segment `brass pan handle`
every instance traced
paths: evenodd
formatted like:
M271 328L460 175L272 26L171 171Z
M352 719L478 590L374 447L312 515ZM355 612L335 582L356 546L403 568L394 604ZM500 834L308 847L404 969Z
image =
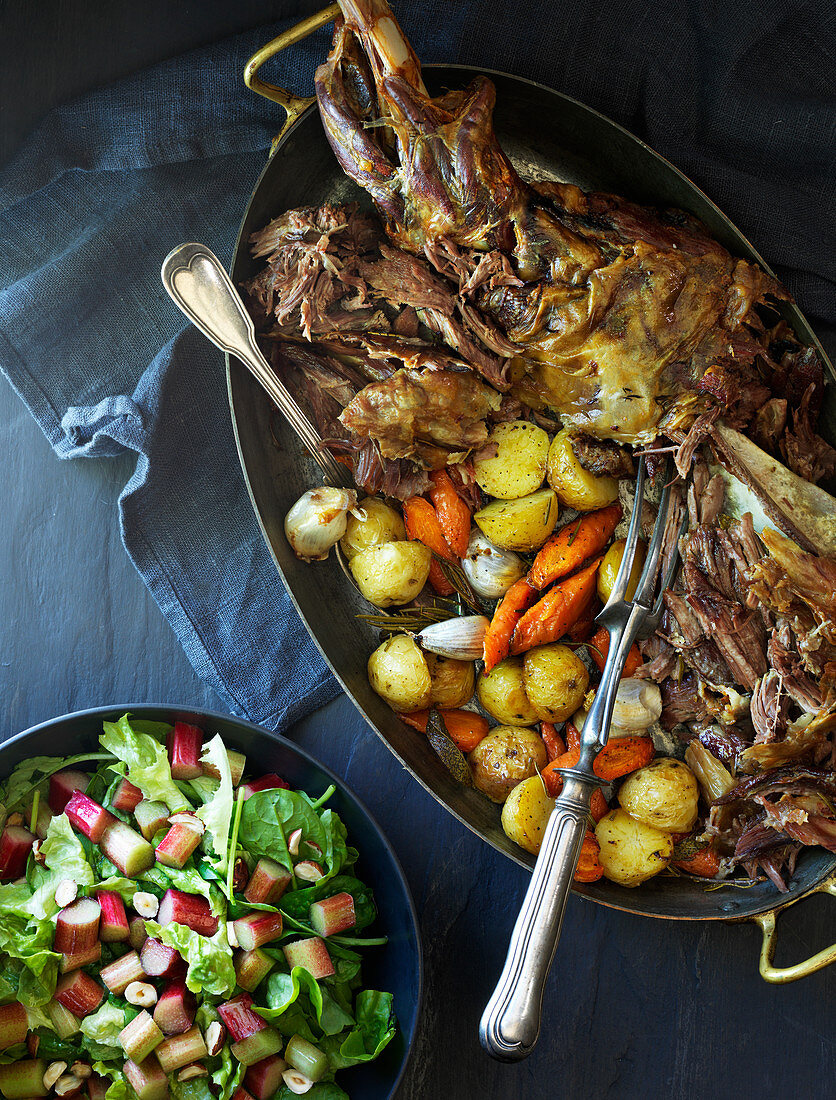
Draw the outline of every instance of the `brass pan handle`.
M778 984L794 981L812 974L836 961L836 943L823 949L809 958L792 966L780 968L773 965L777 934L777 912L771 911L751 918L761 927L763 938L759 966L760 975L768 982ZM836 897L836 878L830 876L809 893L826 893Z
M266 82L257 75L262 65L282 51L307 37L340 14L339 3L335 3L306 18L280 34L256 52L248 61L244 70L244 81L249 89L280 105L286 110L286 120L272 144L272 151L285 132L296 120L315 100L314 96L305 97L296 95L279 86Z

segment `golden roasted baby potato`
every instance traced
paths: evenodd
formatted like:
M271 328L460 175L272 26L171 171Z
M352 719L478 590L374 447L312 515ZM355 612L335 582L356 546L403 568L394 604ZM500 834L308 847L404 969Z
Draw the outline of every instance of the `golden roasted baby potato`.
M519 551L531 551L539 548L552 532L557 522L559 509L557 495L550 489L542 489L529 495L513 500L495 500L474 515L475 522L490 540L503 549Z
M671 860L674 846L671 835L634 819L623 809L617 809L607 814L597 823L595 834L600 846L599 858L605 877L623 886L635 887L662 871Z
M523 686L529 701L541 720L554 723L563 722L572 715L582 702L589 683L589 674L587 668L577 655L567 646L559 644L549 644L532 648L523 657Z
M362 594L368 601L381 608L409 603L420 592L427 580L432 559L432 552L418 541L393 541L358 551L348 564Z
M379 646L371 655L368 662L368 676L371 688L396 711L408 712L425 708L430 705L432 694L432 681L424 654L409 635L393 635Z
M545 478L549 443L548 435L543 429L527 421L508 421L496 425L491 431L484 450L496 450L496 454L489 458L477 458L474 462L474 470L477 483L489 496L501 499L515 499L531 494L541 486Z
M458 708L469 702L474 693L475 671L473 662L453 659L426 652L425 657L431 679L431 703L441 708Z
M405 527L401 516L383 501L374 497L367 497L358 504L356 511L363 515L361 519L349 512L345 534L340 541L340 545L346 557L350 561L361 551L386 543L406 540Z
M614 542L605 555L599 568L597 580L598 595L604 603L608 600L613 588L624 554L627 539L619 539ZM646 548L643 540L638 540L634 563L628 582L625 598L629 600L633 598L644 566Z
M555 491L561 503L568 507L584 512L602 508L618 499L618 480L610 476L595 476L583 468L576 458L571 442L574 433L572 429L564 428L554 437L550 447L547 464L547 482Z
M525 779L536 775L547 763L547 753L542 739L530 729L507 725L495 727L468 756L475 786L496 803L503 803L513 788Z
M629 775L619 789L618 796L621 807L635 820L658 829L670 832L689 832L697 819L699 790L695 775L685 763L673 758L659 758Z
M527 695L524 687L523 662L522 657L511 657L499 663L489 672L481 672L477 681L477 693L479 701L483 708L500 723L515 726L532 724L537 721L538 715Z
M518 784L512 789L503 806L501 817L501 824L507 836L525 850L535 855L539 852L544 832L555 802L547 793L543 781L539 775L534 775Z

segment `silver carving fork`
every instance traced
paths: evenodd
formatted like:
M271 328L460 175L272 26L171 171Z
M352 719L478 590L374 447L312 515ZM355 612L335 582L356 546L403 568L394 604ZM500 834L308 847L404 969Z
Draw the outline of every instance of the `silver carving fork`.
M529 1055L538 1039L544 986L555 952L587 824L592 793L602 782L593 772L593 760L607 743L616 693L629 650L636 639L649 636L656 630L662 611L662 595L671 582L676 565L679 537L670 545L661 585L657 581L671 505L673 463L668 461L660 504L643 571L632 600L625 597L636 557L647 470L642 456L638 468L635 500L624 553L612 592L596 620L609 631L610 644L600 683L582 730L578 765L561 771L565 783L548 821L532 877L511 937L504 969L480 1021L480 1040L485 1050L499 1061L518 1061ZM682 534L687 520L682 521L678 534Z

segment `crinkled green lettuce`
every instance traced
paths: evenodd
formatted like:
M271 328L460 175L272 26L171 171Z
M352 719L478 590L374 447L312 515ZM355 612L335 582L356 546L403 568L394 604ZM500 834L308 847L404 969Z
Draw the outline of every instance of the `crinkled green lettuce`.
M197 815L204 823L207 832L211 837L211 851L208 860L221 876L226 874L229 837L234 800L231 772L227 751L220 735L215 735L204 747L201 757L202 761L213 764L220 774L220 783L212 798L197 810Z
M231 948L228 942L225 921L220 922L218 932L212 937L201 935L184 925L173 923L163 926L154 921L146 921L146 929L149 935L178 950L188 965L186 985L193 992L201 991L210 996L228 996L233 992L236 982Z
M105 1095L105 1100L135 1100L136 1094L127 1081L122 1070L122 1062L118 1064L99 1061L94 1063L93 1072L112 1081Z
M81 1021L80 1030L86 1041L84 1045L92 1057L103 1060L118 1059L123 1057L124 1052L118 1035L126 1025L137 1015L137 1011L127 1005L120 1007L106 1000L95 1013L87 1016Z
M116 723L104 722L100 745L128 765L128 780L139 788L146 799L162 801L174 812L191 809L191 804L172 779L168 755L165 746L148 733L139 731L139 723L133 724L127 714Z

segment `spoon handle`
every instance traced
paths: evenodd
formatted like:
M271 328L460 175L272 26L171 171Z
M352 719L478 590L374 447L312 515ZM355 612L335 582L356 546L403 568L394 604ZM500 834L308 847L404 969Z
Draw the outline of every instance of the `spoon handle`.
M184 243L172 250L162 263L161 277L164 288L188 319L213 343L223 351L235 356L246 366L282 412L310 454L321 468L327 480L335 486L349 486L353 484L347 470L322 445L321 437L287 389L273 371L257 345L253 323L241 298L216 255L207 246L197 243Z

